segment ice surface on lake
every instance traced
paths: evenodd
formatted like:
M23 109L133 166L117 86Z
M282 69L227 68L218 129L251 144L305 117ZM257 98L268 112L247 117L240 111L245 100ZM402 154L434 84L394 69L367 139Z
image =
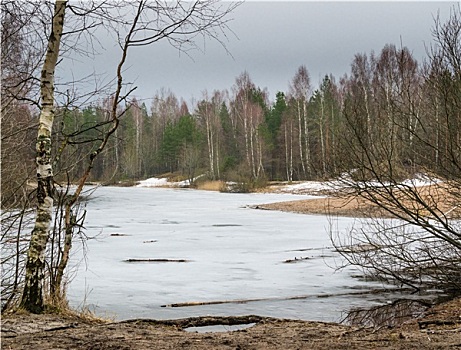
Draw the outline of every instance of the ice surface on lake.
M382 286L351 278L351 270L334 271L341 258L332 248L328 233L331 222L326 216L308 215L249 209L248 205L307 198L308 196L281 194L231 194L183 189L102 187L96 190L87 205L86 232L89 238L85 260L81 243L74 242L73 266L80 265L69 286L68 295L72 306L78 307L85 303L99 315L113 316L118 319L137 318L175 318L206 315L245 315L249 314L300 319L338 321L342 312L355 305L375 302L376 296L343 296L318 298L327 294L342 294L363 289ZM265 298L269 299L238 304L220 304L175 308L160 307L165 304ZM127 263L126 259L165 259L186 260L189 262L161 262ZM336 228L345 229L355 223L351 218L337 218L333 224ZM308 296L308 298L284 300L298 296ZM301 260L294 263L284 263L295 258Z

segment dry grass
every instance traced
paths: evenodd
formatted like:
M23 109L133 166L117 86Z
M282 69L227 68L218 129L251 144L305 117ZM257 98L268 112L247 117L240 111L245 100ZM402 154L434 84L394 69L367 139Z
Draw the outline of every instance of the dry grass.
M86 301L83 304L83 306L76 308L72 308L69 304L67 299L64 295L60 297L55 297L54 299L50 297L45 300L45 313L52 315L57 315L68 318L77 318L86 322L91 323L104 323L113 321L113 319L109 317L99 317L86 305ZM20 311L27 313L27 312L23 310ZM14 311L18 312L19 310Z
M202 182L198 182L197 185L197 189L201 190L212 191L221 191L225 186L225 182L221 181L206 181Z

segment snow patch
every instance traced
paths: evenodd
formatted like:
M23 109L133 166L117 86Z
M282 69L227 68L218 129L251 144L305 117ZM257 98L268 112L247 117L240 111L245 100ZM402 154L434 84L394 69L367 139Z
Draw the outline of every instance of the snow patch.
M181 187L181 188L190 186L190 180L186 180L177 182L169 182L167 178L159 178L153 177L145 180L139 181L136 187L148 188L151 187ZM194 178L194 181L204 176L205 176L205 173Z
M301 194L323 194L328 191L336 191L347 187L346 185L337 180L335 181L326 181L322 182L318 181L307 181L294 184L285 185L274 192L282 193Z
M442 182L442 180L437 178L431 177L425 174L416 174L414 178L410 179L408 179L402 182L401 185L406 186L419 187L433 185Z
M139 183L135 186L138 187L163 187L168 186L168 182L166 178L158 178L152 177L154 178L149 178L145 180L139 181Z
M376 181L358 182L354 182L348 174L344 173L339 178L325 181L306 181L293 184L289 184L281 186L276 186L277 189L273 192L280 193L301 194L322 195L349 188L354 185L357 185L363 188L392 186L392 183L384 183ZM442 180L423 174L416 174L413 178L402 181L396 186L409 187L419 187L433 185L442 182Z

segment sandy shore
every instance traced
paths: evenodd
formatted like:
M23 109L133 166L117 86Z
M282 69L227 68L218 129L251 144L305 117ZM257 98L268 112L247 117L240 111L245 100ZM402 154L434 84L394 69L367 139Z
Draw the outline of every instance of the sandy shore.
M258 206L257 209L286 211L307 214L313 214L354 217L374 217L391 218L395 217L371 201L355 195L351 195L346 191L312 192L306 191L300 193L304 194L323 195L322 197L305 200L299 200L277 203L270 203ZM415 189L419 196L424 200L432 207L443 213L450 213L446 216L453 218L461 218L461 209L458 202L453 194L453 190L451 190L442 184L438 185L422 186ZM402 197L402 203L413 210L419 206ZM273 186L267 189L271 192L283 192L283 186ZM424 210L420 211L424 216Z

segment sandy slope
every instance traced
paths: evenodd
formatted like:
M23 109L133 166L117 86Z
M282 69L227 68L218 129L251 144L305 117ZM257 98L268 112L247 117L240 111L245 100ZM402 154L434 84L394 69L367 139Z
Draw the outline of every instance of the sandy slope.
M371 216L382 217L394 217L380 207L368 200L349 193L343 190L326 190L318 191L307 188L302 191L298 190L294 193L311 194L325 194L328 196L306 200L298 200L280 203L271 203L258 206L258 209L262 209L286 211L308 214L315 214L345 216L358 217L367 217ZM414 187L420 197L428 203L431 207L436 208L441 212L452 218L461 218L461 209L458 205L454 191L443 184L435 184ZM276 192L289 192L284 186L273 186L270 190ZM402 202L407 206L413 210L418 206L403 197ZM426 212L421 208L422 215Z

